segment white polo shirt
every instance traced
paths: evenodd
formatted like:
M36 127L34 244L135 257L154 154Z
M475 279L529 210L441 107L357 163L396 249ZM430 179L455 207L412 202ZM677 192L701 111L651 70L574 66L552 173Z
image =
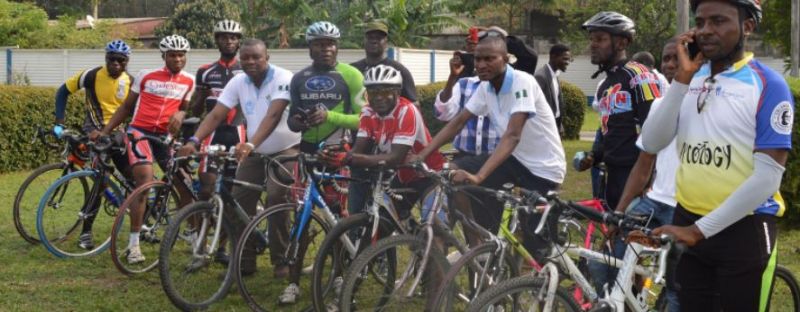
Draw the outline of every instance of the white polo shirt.
M534 175L561 184L566 174L566 161L553 114L551 109L534 77L527 73L516 70L507 65L505 76L500 90L497 93L489 81L482 81L475 93L466 104L466 108L475 115L488 115L498 134L502 135L506 130L512 114L519 112L529 113L529 117L524 125L521 140L511 154Z
M232 78L225 87L218 99L218 103L230 108L240 105L247 122L247 134L248 140L252 139L262 121L266 116L272 101L280 99L290 101L289 86L293 75L289 70L270 64L265 79L258 88L246 74L241 73ZM300 143L301 134L289 130L287 122L289 110L287 106L278 125L263 143L256 147L256 152L268 155L283 151Z

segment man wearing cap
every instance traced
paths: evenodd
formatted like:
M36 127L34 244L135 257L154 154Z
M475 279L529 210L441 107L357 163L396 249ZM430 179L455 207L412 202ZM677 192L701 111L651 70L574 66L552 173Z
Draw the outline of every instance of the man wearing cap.
M401 74L403 82L400 95L412 102L417 102L417 94L413 78L408 69L402 64L387 57L386 53L388 46L388 27L384 22L374 21L367 24L364 35L364 49L366 54L365 58L351 64L354 67L363 73L365 73L370 69L378 65L386 65L397 69Z

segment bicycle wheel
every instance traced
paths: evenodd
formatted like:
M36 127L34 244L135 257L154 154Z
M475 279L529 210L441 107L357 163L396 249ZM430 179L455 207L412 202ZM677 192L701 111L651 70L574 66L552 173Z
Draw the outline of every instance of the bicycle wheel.
M362 252L353 262L346 272L340 299L341 311L369 310L390 311L423 311L426 303L434 293L436 287L448 268L447 261L440 251L436 247L431 246L424 272L419 272L424 255L427 241L423 238L412 235L397 235L382 240ZM372 267L382 268L386 281L363 272L373 271ZM422 275L418 285L414 285L416 277Z
M459 258L450 268L440 285L436 295L432 297L433 301L428 306L429 311L464 311L469 304L481 293L499 282L515 277L519 275L519 264L509 250L505 250L502 261L496 252L500 249L497 242L491 241L477 246Z
M544 296L547 291L546 286L543 279L530 276L521 276L504 281L494 286L478 296L469 307L467 311L472 312L495 311L541 311L544 306ZM580 307L574 301L565 289L559 286L556 290L551 311L581 311Z
M61 258L87 256L97 254L109 248L113 216L107 212L116 211L123 194L115 183L106 177L99 177L94 170L81 170L69 174L60 178L49 187L41 199L37 211L37 229L40 241L47 250L54 255ZM103 238L103 242L87 249L78 246L80 232L79 228L90 216L94 216L93 225L90 230L94 239ZM102 181L102 186L97 184Z
M283 277L276 277L274 273L277 266L291 263L290 272L300 275L299 284L302 294L310 289L310 279L302 277L311 272L306 272L304 263L309 264L318 250L330 226L317 213L311 213L300 241L289 241L288 236L272 237L267 233L267 228L284 226L287 233L295 232L294 225L300 222L296 219L302 216L302 210L297 204L291 203L273 206L255 216L240 235L231 259L233 265L232 272L238 285L241 294L250 308L256 311L263 311L286 310L286 306L280 307L277 299L288 284ZM310 307L297 306L289 309L294 310L304 310ZM269 238L269 248L263 247ZM285 242L286 246L280 246L281 242Z
M793 311L800 312L800 287L792 272L787 268L777 264L775 271L770 299L767 307L767 311Z
M373 243L372 239L368 237L372 230L373 220L371 216L365 213L358 213L342 220L334 226L325 238L317 254L312 272L311 287L312 302L315 310L319 312L328 311L326 307L336 307L337 301L343 281L343 273L358 254ZM391 222L382 218L379 224L379 238L386 237L395 231ZM341 240L345 237L351 241L357 253L353 254L346 250Z
M162 181L151 181L135 189L123 203L117 213L113 224L111 246L111 258L116 268L121 272L127 275L139 274L147 272L155 268L158 264L160 243L164 232L169 223L170 215L177 211L179 204L177 192ZM127 257L129 253L129 244L131 236L131 226L128 218L133 205L140 204L143 199L145 208L141 228L139 232L139 247L146 260L136 263L129 263Z
M79 169L70 163L60 162L41 166L34 170L22 183L16 195L13 206L13 218L15 227L20 236L26 241L32 244L39 244L38 233L36 229L36 217L38 204L48 186L61 177ZM88 185L83 182L84 193L88 194Z
M195 202L183 208L172 219L163 238L159 254L159 273L162 287L170 301L181 310L200 310L205 309L215 302L222 299L227 295L231 282L227 264L214 259L216 252L221 248L232 252L234 244L232 236L225 240L224 246L220 246L220 240L213 247L214 237L220 230L218 226L218 207L214 200L210 202ZM222 232L231 233L232 228L227 220L222 220Z

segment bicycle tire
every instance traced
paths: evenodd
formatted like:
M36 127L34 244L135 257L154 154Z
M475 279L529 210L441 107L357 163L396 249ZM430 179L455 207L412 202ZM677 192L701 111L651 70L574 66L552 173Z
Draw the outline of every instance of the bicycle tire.
M98 191L94 199L91 198L94 186L98 178L97 172L92 170L80 170L61 177L49 187L41 199L37 211L37 230L39 234L39 239L43 246L52 254L60 258L79 257L96 255L104 251L110 246L112 221L111 216L104 212L116 209L105 209L100 206L107 205L118 206L112 200L105 196L104 192L109 189L113 194L116 201L124 197L118 185L107 177L103 177L106 188ZM77 239L79 235L74 235L78 226L82 224L81 210L87 205L98 205L92 231L95 236L105 237L104 241L88 251L77 246ZM92 185L89 189L89 200L82 196L65 195L69 188L69 182L75 179L80 179L82 185L91 179ZM60 209L60 204L54 205L49 200L54 194L66 199L81 197L80 209ZM64 216L54 216L52 220L45 221L46 215L54 215L58 212ZM57 229L59 223L67 222L64 229ZM79 214L76 219L75 213Z
M452 265L439 286L435 296L431 297L433 300L428 305L426 310L431 311L452 311L457 310L461 311L465 310L465 306L460 306L457 296L462 298L467 304L473 300L481 293L493 285L505 280L518 276L520 268L519 261L511 254L511 250L507 249L503 257L502 261L505 267L504 275L499 278L492 274L489 278L492 282L491 284L483 285L482 289L473 289L477 280L476 274L486 269L486 265L479 263L479 259L484 257L489 260L490 270L497 271L497 258L495 253L499 248L497 242L493 241L489 241L481 244L471 249L463 255ZM459 280L458 277L465 269L467 276L466 280ZM458 291L459 286L464 286L467 291Z
M118 210L113 224L110 251L112 261L117 269L122 273L128 275L142 274L153 270L158 264L160 244L165 230L169 222L169 215L177 211L180 202L176 190L160 180L155 180L138 187L130 193ZM145 209L142 220L142 227L140 231L139 246L146 260L137 264L127 264L127 258L130 235L130 223L126 218L130 211L131 206L135 204L140 196L147 196L145 203ZM161 204L161 196L169 196L166 198L168 207L164 208L156 206Z
M343 273L355 257L350 258L348 252L344 250L340 237L347 234L352 238L362 237L371 231L372 224L372 216L365 213L357 213L341 220L329 231L317 253L312 273L311 286L312 303L315 311L326 312L326 306L333 304L338 297L335 293L330 292L335 282L335 277L343 277ZM385 237L394 232L394 225L382 217L379 225L380 237ZM365 249L370 244L358 244L359 253ZM325 272L326 267L333 271ZM368 231L363 233L362 229ZM327 263L330 258L330 264Z
M502 300L506 302L510 301L513 306L520 308L523 304L519 302L519 294L528 290L534 289L539 290L545 287L543 279L532 276L521 276L504 281L487 290L476 298L466 311L471 312L480 312L489 310L489 307L496 308L496 304ZM578 305L564 288L559 285L555 293L553 311L582 311ZM515 311L517 310L506 310L504 311ZM538 304L535 300L533 304Z
M203 310L208 308L212 304L224 298L228 294L231 284L231 278L219 278L230 276L229 266L217 261L213 258L217 250L209 250L204 247L199 255L195 252L196 242L200 238L197 227L208 226L209 231L200 230L205 238L198 241L208 248L208 240L214 236L218 207L211 202L200 201L190 204L180 210L172 219L166 231L159 252L159 274L162 287L170 301L178 308L184 311ZM228 221L223 218L222 223L222 232L231 233L232 227ZM229 237L225 246L229 251L233 251L234 239Z
M767 311L788 311L787 309L794 309L790 311L800 312L800 286L792 272L787 268L777 264L774 273L773 284L771 290L770 299L767 307ZM788 296L792 302L787 304L786 300ZM780 296L778 300L774 302L776 294ZM780 307L773 306L773 303L779 303ZM783 293L788 291L788 295Z
M29 189L32 184L41 185L46 190L45 186L50 185L56 180L61 177L72 172L79 170L69 163L63 162L42 165L31 172L21 185L15 197L13 208L13 219L16 230L21 237L27 242L31 244L39 244L38 233L36 229L36 215L39 201L43 196L40 194L31 195ZM48 179L50 171L54 173L60 170L60 175L51 181ZM29 204L25 199L26 194L32 196L32 200ZM88 185L84 184L84 188L88 190ZM33 232L29 233L30 228ZM33 188L38 190L38 187ZM33 220L28 221L29 218Z
M427 301L435 289L428 292L422 290L426 287L435 288L438 284L436 278L444 275L448 268L447 260L436 247L431 246L429 257L423 279L415 290L424 291L411 297L420 297L420 300L413 301L407 297L400 303L391 303L386 294L391 294L397 286L397 278L400 272L413 270L426 246L426 240L421 237L414 235L403 234L390 237L381 240L376 244L363 251L353 262L346 272L339 302L341 311L351 311L367 309L371 310L376 309L387 310L394 307L397 311L422 311ZM383 293L376 296L371 293L363 300L353 298L356 293L363 294L368 293L371 287L355 290L369 280L366 273L367 267L371 267L374 260L386 264L386 274L384 282L379 281L377 286ZM400 285L400 288L413 283L415 277L411 276L404 280L408 284ZM400 260L409 260L409 266L401 265ZM352 307L355 301L360 307ZM384 254L387 260L380 259ZM402 294L409 290L401 289ZM377 301L377 304L370 304L371 301ZM402 250L403 247L408 247L408 250ZM405 255L406 251L411 252Z
M295 225L295 219L302 211L297 203L288 203L273 206L254 216L237 239L235 248L231 258L232 269L230 274L236 282L241 295L252 311L269 311L286 309L286 305L280 308L276 299L283 290L282 286L289 286L283 277L273 277L274 265L270 259L265 257L273 251L269 248L265 248L261 252L257 246L255 258L256 271L244 276L242 271L243 265L243 253L246 248L258 243L259 235L253 235L254 231L261 231L275 225L269 223L269 218L277 216L281 213L287 213L287 225ZM308 220L302 239L308 240L307 247L304 253L299 255L293 268L304 267L303 260L313 254L313 250L318 250L320 246L311 247L312 242L321 241L329 230L329 226L322 217L312 211ZM299 287L308 289L308 280L301 275ZM306 310L310 307L294 307L293 310ZM271 240L268 244L275 244Z

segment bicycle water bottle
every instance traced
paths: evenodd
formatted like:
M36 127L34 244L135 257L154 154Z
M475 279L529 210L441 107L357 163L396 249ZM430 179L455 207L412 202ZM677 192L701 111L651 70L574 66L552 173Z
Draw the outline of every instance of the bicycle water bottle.
M105 196L110 203L114 206L119 207L120 203L119 199L110 188L105 188L103 191Z

